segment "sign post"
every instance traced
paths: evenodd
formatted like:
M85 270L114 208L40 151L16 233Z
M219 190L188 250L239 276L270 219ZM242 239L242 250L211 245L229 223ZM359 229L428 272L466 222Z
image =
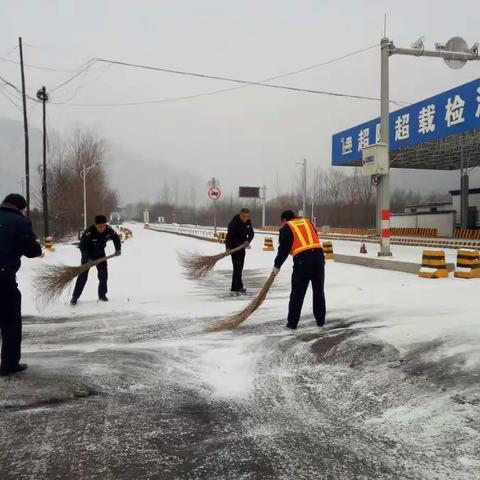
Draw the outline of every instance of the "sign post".
M340 133L333 136L332 151L332 164L340 166L358 165L363 150L373 144L378 143L386 144L387 152L404 149L478 128L480 124L480 85L478 80L466 84L421 102L403 108L389 115L389 57L394 54L421 57L430 57L443 58L449 67L455 69L461 68L467 61L480 60L478 43L469 49L464 39L454 37L448 41L446 45L436 44L436 50L425 50L422 38L414 43L411 48L399 48L387 37L381 39L381 88L380 119L376 119ZM391 256L388 238L389 234L388 226L390 215L390 166L388 163L386 172L374 176L377 186L377 229L381 236L379 256ZM390 131L394 132L391 141Z
M221 197L221 193L220 189L216 186L216 179L212 178L210 185L211 185L208 191L208 195L209 199L211 199L213 203L213 212L214 228L214 232L215 238L217 235L217 228L216 207L216 203Z

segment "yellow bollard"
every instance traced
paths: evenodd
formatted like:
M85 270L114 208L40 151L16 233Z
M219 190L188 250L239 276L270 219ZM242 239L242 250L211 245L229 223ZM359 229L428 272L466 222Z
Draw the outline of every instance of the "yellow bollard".
M324 255L326 260L334 260L334 258L333 245L331 241L324 241L322 245L323 251L324 251Z
M434 279L439 278L448 278L449 274L447 268L445 257L445 254L443 250L424 250L422 256L422 264L418 276L422 278L430 278Z
M465 249L461 249L457 251L457 261L454 276L458 278L470 279L475 278L480 278L480 251L476 250Z
M264 240L264 244L263 251L274 251L273 239L269 237L266 237Z

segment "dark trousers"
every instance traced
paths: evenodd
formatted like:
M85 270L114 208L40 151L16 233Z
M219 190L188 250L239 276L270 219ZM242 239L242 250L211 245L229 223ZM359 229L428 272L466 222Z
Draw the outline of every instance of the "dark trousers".
M2 373L7 373L15 370L19 363L21 356L22 324L21 315L21 294L17 287L15 276L14 272L8 273L0 271L0 329L2 338L1 361L0 369Z
M98 288L98 297L101 298L107 295L107 290L108 272L107 261L101 263L96 266L98 274L99 285ZM72 297L76 299L80 297L82 293L88 278L88 270L77 277L76 283ZM81 264L89 263L90 259L89 258L82 256Z
M245 256L245 250L241 250L231 255L231 258L233 267L232 280L231 291L235 292L239 291L243 289L242 275L243 271Z
M313 312L318 326L323 326L325 322L326 307L324 289L325 261L322 249L317 249L300 253L294 257L294 264L292 276L292 286L289 304L288 325L293 328L296 328L300 319L301 312L305 296L309 284L311 281L313 293Z

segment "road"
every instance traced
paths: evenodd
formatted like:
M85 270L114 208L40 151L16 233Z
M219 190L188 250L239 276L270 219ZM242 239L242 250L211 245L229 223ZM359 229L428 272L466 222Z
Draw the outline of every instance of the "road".
M144 297L131 298L128 305L112 296L112 307L97 306L90 298L73 315L68 306L27 313L25 320L25 357L32 367L25 375L0 380L0 471L2 480L35 479L233 479L474 479L480 468L480 367L464 368L468 359L460 348L452 352L447 336L419 337L401 347L383 339L379 331L385 328L379 307L362 310L333 299L326 329L315 328L308 301L300 329L294 334L283 328L289 275L280 280L259 313L234 332L210 333L210 324L245 306L245 300L230 299L224 290L229 278L228 263L223 263L208 280L196 284L180 279L183 290L167 309ZM253 291L261 287L268 261L257 261L262 253L253 251L246 275L246 283ZM170 249L172 235L142 232L130 252L141 251L149 241ZM331 298L339 285L336 271L331 270ZM175 276L174 260L161 259L162 266ZM197 246L197 240L174 240L183 247ZM362 268L337 265L340 274L347 268ZM392 274L391 279L406 278L405 274ZM382 275L385 282L385 273L373 271L367 275ZM189 299L188 306L180 305L181 298Z

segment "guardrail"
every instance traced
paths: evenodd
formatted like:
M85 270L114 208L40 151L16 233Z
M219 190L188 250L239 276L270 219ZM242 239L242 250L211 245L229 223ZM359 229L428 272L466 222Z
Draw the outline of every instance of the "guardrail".
M154 225L150 224L144 227L147 229L165 233L169 233L203 240L213 242L219 242L218 237L215 236L213 230L206 230L202 228L167 225Z

